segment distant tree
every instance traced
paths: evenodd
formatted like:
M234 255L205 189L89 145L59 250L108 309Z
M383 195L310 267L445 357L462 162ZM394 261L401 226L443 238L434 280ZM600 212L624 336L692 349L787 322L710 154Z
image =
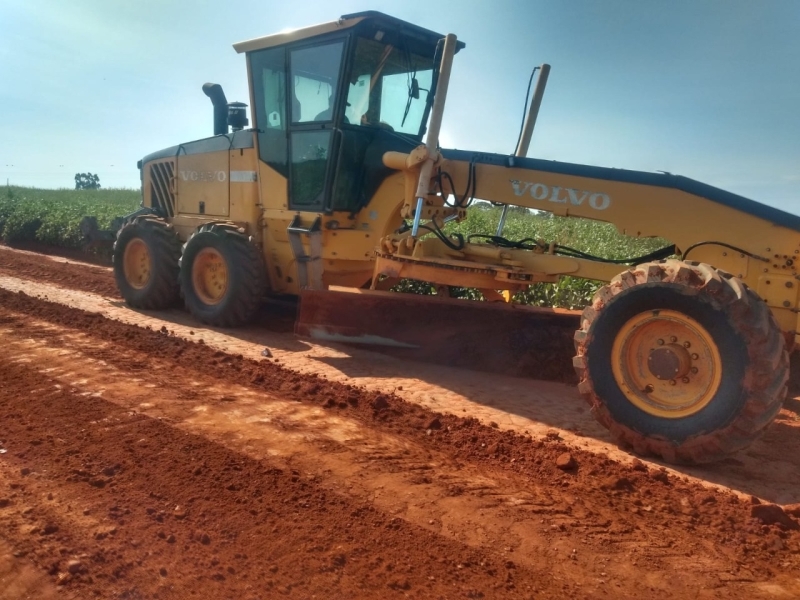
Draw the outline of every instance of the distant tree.
M99 175L88 173L77 173L75 176L75 190L95 189L99 189L101 186L99 182Z

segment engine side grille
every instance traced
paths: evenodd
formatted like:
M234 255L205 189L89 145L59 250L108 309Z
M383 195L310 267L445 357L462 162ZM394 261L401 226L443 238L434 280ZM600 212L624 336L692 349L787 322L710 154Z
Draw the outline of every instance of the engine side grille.
M175 197L173 184L174 170L174 161L165 161L151 164L150 169L151 191L152 207L156 209L166 217L174 217L175 213Z

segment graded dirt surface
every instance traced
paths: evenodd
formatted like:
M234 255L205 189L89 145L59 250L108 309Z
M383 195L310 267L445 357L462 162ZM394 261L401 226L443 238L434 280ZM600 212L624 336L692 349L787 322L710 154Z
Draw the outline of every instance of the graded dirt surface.
M54 288L43 267L16 270L6 250L0 251L0 288L0 312L0 599L13 598L651 598L791 598L800 596L800 510L785 505L800 502L797 400L790 400L763 440L720 465L679 470L636 459L611 445L570 386L421 365L367 352L302 343L281 332L255 330L247 335L205 330L177 311L162 315L136 313L85 289Z
M58 256L46 256L29 251L14 249L0 245L0 275L5 275L19 277L35 281L45 281L73 289L90 292L109 297L115 298L119 297L111 268L102 266L79 262L74 257L66 258Z

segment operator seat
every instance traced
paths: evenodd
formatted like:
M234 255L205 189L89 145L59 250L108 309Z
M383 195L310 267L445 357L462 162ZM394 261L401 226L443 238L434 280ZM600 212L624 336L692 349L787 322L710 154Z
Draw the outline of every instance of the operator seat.
M332 120L332 105L331 101L332 97L330 95L328 98L328 107L324 110L315 116L314 121L328 121Z

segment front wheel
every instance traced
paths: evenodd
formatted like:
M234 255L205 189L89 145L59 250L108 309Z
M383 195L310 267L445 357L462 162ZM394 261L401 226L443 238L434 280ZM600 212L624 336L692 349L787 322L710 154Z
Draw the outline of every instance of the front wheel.
M176 304L179 299L178 276L178 266L181 244L172 226L161 219L154 216L147 215L137 217L128 222L119 230L113 251L113 263L115 279L120 293L128 305L136 308L157 310L167 308Z
M622 444L641 454L657 455L670 462L699 463L712 461L750 445L774 419L785 397L788 374L788 356L781 331L766 304L738 279L723 275L708 265L669 260L641 265L623 273L599 290L583 315L582 325L575 335L576 356L574 362L580 381L578 389L591 405L596 417Z
M188 240L184 247L180 263L180 289L187 307L193 316L202 322L221 327L235 327L250 321L261 302L266 288L266 272L262 255L255 243L234 226L226 223L212 223L200 227Z

